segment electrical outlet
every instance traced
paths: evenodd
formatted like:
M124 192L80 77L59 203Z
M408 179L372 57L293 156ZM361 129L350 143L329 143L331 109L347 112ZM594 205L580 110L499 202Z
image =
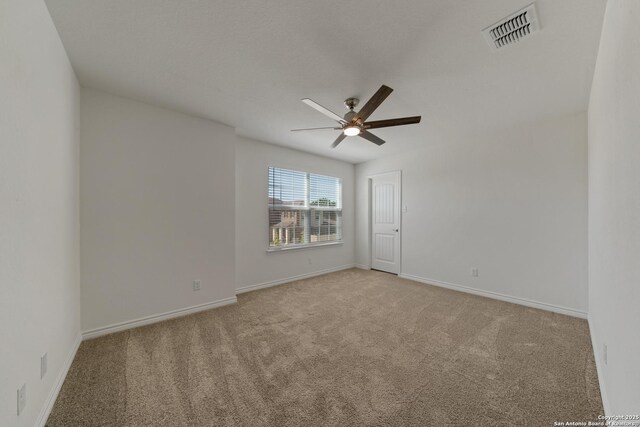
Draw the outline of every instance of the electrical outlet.
M607 363L608 365L608 355L607 346L605 343L603 346L603 360L606 366Z
M26 384L23 384L21 388L17 390L17 414L18 416L23 412L26 405Z
M199 291L201 288L201 281L199 280L194 280L193 283L193 291Z
M312 264L312 259L310 258L308 258L308 264Z
M46 353L42 356L41 357L41 374L40 376L42 380L45 376L47 372L47 353Z
M478 277L479 273L479 272L478 268L472 268L471 271L471 276L474 277Z

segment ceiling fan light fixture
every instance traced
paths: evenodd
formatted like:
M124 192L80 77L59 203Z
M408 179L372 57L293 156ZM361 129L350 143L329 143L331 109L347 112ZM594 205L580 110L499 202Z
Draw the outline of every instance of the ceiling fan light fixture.
M360 134L360 128L356 126L346 126L343 131L346 136L356 136Z

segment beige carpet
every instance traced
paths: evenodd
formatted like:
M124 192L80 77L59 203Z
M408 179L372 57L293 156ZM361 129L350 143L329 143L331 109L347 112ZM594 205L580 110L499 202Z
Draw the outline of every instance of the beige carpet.
M88 341L81 345L47 424L51 426L357 426L505 425L552 426L554 421L580 421L596 419L602 408L587 321L412 282L384 273L352 269L241 295L237 304Z

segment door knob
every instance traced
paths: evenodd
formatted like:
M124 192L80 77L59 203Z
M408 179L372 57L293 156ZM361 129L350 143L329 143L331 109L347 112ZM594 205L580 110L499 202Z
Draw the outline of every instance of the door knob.
M400 230L396 228L396 229L393 230L396 232L398 232Z

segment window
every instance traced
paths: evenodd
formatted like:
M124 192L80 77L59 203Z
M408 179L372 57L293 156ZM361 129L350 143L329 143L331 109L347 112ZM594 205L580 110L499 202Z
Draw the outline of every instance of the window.
M341 216L342 200L342 191L341 182L339 178L274 167L268 167L268 182L269 248L273 250L286 248L303 247L334 242L342 242L342 220Z

